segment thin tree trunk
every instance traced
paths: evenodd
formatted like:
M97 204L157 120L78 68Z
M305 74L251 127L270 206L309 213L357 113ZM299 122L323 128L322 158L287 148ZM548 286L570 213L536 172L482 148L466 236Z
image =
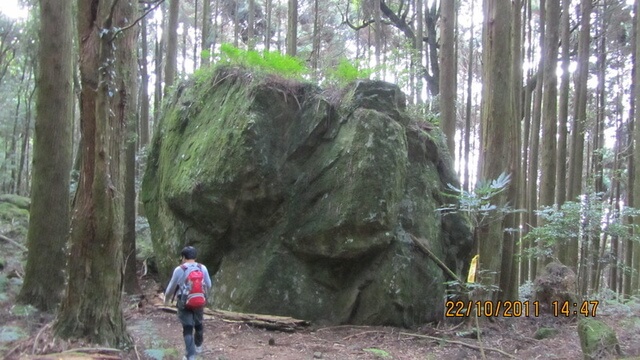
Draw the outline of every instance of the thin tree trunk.
M297 33L298 11L298 7L297 0L288 0L288 17L286 43L286 54L293 57L297 55Z
M469 51L468 61L467 82L466 87L467 85L465 116L464 147L464 161L463 184L463 188L466 192L470 190L470 160L469 155L471 150L470 146L471 120L472 96L472 90L474 67L474 35L475 37L474 28L474 23L473 18L475 14L475 1L471 0L471 20L468 51Z
M545 57L541 57L536 74L536 84L535 93L533 97L533 103L532 120L530 132L530 145L528 175L528 187L529 203L531 208L532 220L534 216L536 220L531 222L533 227L538 226L540 219L533 213L539 208L539 185L538 187L539 175L540 143L541 125L543 88L544 78ZM540 47L544 49L544 43L546 23L546 4L545 0L540 0ZM532 276L536 276L543 268L544 262L539 261L538 256L532 259Z
M632 40L631 47L632 66L631 75L632 79L630 87L629 108L627 135L627 144L625 154L627 158L628 177L627 182L627 203L629 207L634 208L636 203L635 176L635 160L637 157L634 142L636 136L635 125L636 118L635 113L635 101L638 96L635 84L640 80L637 73L640 66L637 55L639 38L638 37L638 24L640 20L638 13L640 6L640 1L635 0L633 9L634 15ZM632 225L629 232L628 240L622 244L624 259L624 266L628 269L633 269L633 235L638 233ZM622 292L626 300L632 295L631 287L632 283L632 272L626 270L623 274L622 287ZM628 223L634 225L638 224L632 215L626 218Z
M211 0L203 0L202 21L202 35L201 54L200 61L202 66L208 65L210 63L211 53Z
M140 66L141 87L140 96L140 104L139 135L140 133L139 148L145 148L149 143L150 139L149 118L150 114L149 107L149 89L148 83L149 79L147 57L148 53L147 38L147 24L148 22L145 16L141 21L141 55L139 60Z
M248 25L248 42L247 42L249 50L254 50L256 45L255 36L255 0L248 0L249 4Z
M269 52L270 50L272 32L271 34L272 22L272 0L266 0L265 3L265 13L266 19L265 30L264 41L265 51Z
M173 85L176 77L177 67L177 51L178 41L177 34L179 10L179 0L170 0L169 5L169 12L167 32L167 46L165 68L165 75L164 80L165 84L164 91L164 97L167 93Z
M576 87L576 102L574 110L574 116L571 133L571 140L567 196L568 200L575 201L582 192L582 173L584 157L584 129L586 118L587 85L589 58L590 30L590 17L593 4L591 0L582 0L581 5L581 27L579 35ZM579 248L578 239L570 239L568 246L567 266L577 270Z
M198 21L198 0L194 0L194 7L195 11L194 18L194 30L193 51L193 68L194 70L198 68L198 66L197 61L199 57L198 54L198 43L197 39ZM186 45L185 43L185 47L186 49ZM187 32L186 30L185 33Z
M450 153L455 156L456 105L457 73L455 50L455 22L456 12L455 1L441 1L440 31L440 43L439 62L440 66L439 79L441 117L440 122L441 128L446 138L446 143ZM422 42L422 37L417 41Z
M571 0L562 0L561 31L561 43L562 73L559 94L558 121L558 136L556 166L557 166L556 181L556 193L555 198L559 208L565 203L566 199L567 154L568 116L569 102L570 74L569 70L570 62L570 12L569 14ZM566 246L562 246L559 250L559 258L562 263L566 263Z
M162 19L159 28L157 25L155 33L156 35L155 50L155 69L154 73L156 78L154 92L154 123L157 123L160 113L163 93L163 89L162 85L164 77L162 70L163 60L167 57L163 57L164 53L164 49L167 37L167 35L163 30L165 28L166 8L164 1L161 6ZM162 36L159 40L158 34L162 31Z
M116 65L116 73L120 75L117 80L119 91L115 95L114 113L124 124L121 142L124 142L124 162L122 178L124 182L123 227L123 240L124 291L129 294L135 294L140 292L138 281L136 261L136 192L135 187L136 165L136 137L139 119L133 110L138 108L138 79L137 69L138 62L137 55L138 35L137 27L128 30L118 38L118 44L115 51ZM124 16L134 20L138 15L135 7L130 7Z
M634 124L633 132L634 136L633 161L633 204L637 207L640 202L640 165L637 164L640 158L640 111L636 108L640 102L640 72L640 14L637 13L640 9L640 0L634 1L634 9L635 17L634 21L635 37L634 82ZM631 265L634 274L627 280L628 284L625 290L625 294L633 294L640 289L640 243L637 241L633 242L629 240L627 250L630 255L626 255L633 261L627 261L627 266ZM637 216L634 220L637 231L640 220ZM633 235L638 235L635 231Z

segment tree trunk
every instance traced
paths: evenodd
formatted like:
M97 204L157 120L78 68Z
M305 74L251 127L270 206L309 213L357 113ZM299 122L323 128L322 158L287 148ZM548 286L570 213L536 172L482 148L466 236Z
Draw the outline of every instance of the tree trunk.
M532 98L533 104L530 133L530 145L528 171L528 191L530 211L530 223L532 227L538 227L540 220L534 212L539 209L539 171L540 149L540 140L542 109L543 87L544 80L543 71L546 60L544 56L540 59L536 74L536 88ZM546 21L546 9L545 0L540 0L540 47L544 49L544 44ZM532 259L531 270L531 276L535 277L543 267L537 256ZM531 244L531 248L536 247L535 244Z
M566 200L567 152L568 118L570 79L569 67L570 63L570 7L571 0L562 0L561 31L561 43L562 73L559 94L558 119L558 136L556 164L557 168L556 177L556 184L555 201L559 208L564 204ZM559 259L562 263L566 263L566 245L559 248Z
M513 109L512 74L512 28L512 3L508 0L486 0L484 4L483 51L482 130L480 152L480 178L484 180L494 179L504 172L514 177L517 150L511 142L499 140L517 138ZM501 274L503 258L503 242L505 238L503 218L496 218L481 226L478 230L480 242L480 269L489 271L481 279L483 286L501 285ZM496 206L504 206L509 200L507 194L512 195L509 189L495 198ZM484 294L486 299L502 298L506 294L510 293L510 289L500 289L500 294ZM512 182L509 187L515 186Z
M442 1L441 6L440 29L440 47L439 58L440 70L439 75L440 105L441 117L440 122L441 128L446 138L446 141L450 154L455 155L456 106L457 80L457 71L455 51L455 26L456 8L455 1ZM419 39L420 43L423 40Z
M249 4L248 11L249 11L248 18L248 40L247 42L248 46L248 50L254 50L256 45L255 36L255 11L256 7L255 4L255 0L248 0Z
M200 62L202 67L203 66L210 64L211 52L211 0L203 0L202 21L202 41L201 48L202 46Z
M297 53L297 33L298 11L298 5L297 0L288 0L288 17L286 43L286 54L290 56L295 57Z
M162 20L160 26L156 26L155 35L156 33L155 52L154 56L155 58L155 69L154 73L156 79L154 89L154 124L157 123L160 114L163 92L162 84L164 77L162 70L163 58L167 36L164 31L161 30L165 28L165 12L166 7L164 1L161 5ZM158 34L162 31L162 38L158 38Z
M138 125L138 117L134 110L138 108L138 99L137 46L138 34L137 27L133 27L122 34L118 37L115 52L117 81L117 88L121 90L115 93L113 108L117 118L125 124L122 141L125 147L124 156L124 173L122 177L124 182L124 202L123 245L124 291L129 294L140 293L140 288L138 282L136 262L136 194L135 187L136 165L136 137ZM127 7L122 9L122 15L127 19L138 19L137 7Z
M640 111L636 108L640 102L640 14L637 13L640 8L640 0L634 1L634 9L635 17L634 21L635 35L635 53L634 68L635 72L634 77L634 102L635 106L634 119L634 128L633 133L634 138L633 157L634 161L633 176L633 203L637 208L640 203L640 164L638 164L640 157ZM628 287L624 293L633 294L640 289L640 242L636 241L629 241L627 251L632 254L632 262L626 265L632 265L633 270L633 274L628 281ZM634 235L638 235L637 231L640 224L640 220L637 216L634 220L636 227Z
M177 69L178 43L178 34L177 34L179 10L179 0L169 0L169 11L167 33L167 46L165 68L165 76L164 80L165 84L164 91L164 96L166 96L168 92L173 85L175 80Z
M591 0L582 0L581 5L581 27L579 37L577 66L576 91L576 100L574 116L571 133L570 164L569 171L567 197L570 201L576 201L578 197L582 192L582 173L584 157L584 129L586 118L587 86L589 59L590 35L590 17L593 5ZM576 270L578 264L579 242L577 238L570 239L567 249L567 261L566 265Z
M31 195L30 224L27 236L28 253L24 281L18 298L20 302L30 304L44 311L53 311L59 304L64 286L64 268L66 263L65 246L69 230L69 188L71 164L71 126L73 119L73 63L72 6L70 2L59 2L55 0L41 0L40 3L39 60L34 151L34 164Z
M139 60L140 66L141 87L140 96L140 108L139 131L139 148L145 148L149 143L150 139L149 118L150 114L149 107L149 88L148 83L149 79L147 57L148 53L147 38L147 24L148 22L145 16L141 21L141 55Z
M627 203L629 207L634 208L636 203L640 203L640 199L636 200L635 179L635 161L640 154L636 155L634 140L636 136L635 125L636 117L635 104L636 98L640 96L636 84L640 79L637 74L640 67L638 53L637 55L640 40L638 32L638 26L640 22L640 18L638 14L640 7L640 0L634 1L633 14L634 12L632 42L631 47L632 51L631 55L633 64L631 72L632 78L630 88L628 125L627 138L627 148L625 152L627 159L628 176L627 183ZM627 241L622 244L624 256L624 266L628 269L633 269L633 248L634 246L633 235L637 235L636 226L632 226L630 230ZM626 299L630 298L632 294L631 288L633 275L631 271L623 271L622 291ZM640 221L629 215L627 222L633 225L637 225Z
M55 335L65 338L83 339L91 343L109 346L128 347L132 340L127 332L122 310L121 297L123 289L123 259L122 240L123 236L124 182L123 141L127 122L121 115L136 112L131 98L136 92L123 87L126 75L117 72L119 68L114 64L115 48L125 51L133 51L126 32L116 39L116 32L132 24L133 3L113 0L78 0L78 26L81 54L80 66L82 86L81 117L84 142L81 175L72 221L70 240L67 288L54 327Z
M272 0L266 0L265 3L265 15L266 17L264 41L265 51L270 51L271 39L272 35L271 31L272 23Z
M316 79L318 75L318 71L320 52L320 23L319 0L314 0L314 20L312 42L311 67L314 76Z
M25 168L25 164L27 164L29 160L28 152L30 141L30 133L32 113L33 98L38 87L34 87L29 96L27 106L27 113L25 117L23 135L23 140L21 144L21 148L19 166L17 180L17 194L20 195L30 196L29 187L29 176L23 176ZM73 115L72 117L71 122L73 121Z
M470 18L471 23L469 33L470 33L468 49L469 53L468 57L467 72L467 86L465 110L465 120L464 143L464 161L463 184L463 188L466 192L470 190L470 160L469 155L471 151L470 143L471 133L471 118L472 98L473 94L472 90L474 69L474 38L475 34L474 29L474 23L473 19L475 15L475 0L472 0Z
M557 77L556 73L557 65L560 17L560 0L546 0L544 42L544 65L542 69L543 77L542 109L543 113L542 120L542 131L540 149L541 166L540 171L540 193L539 206L554 206L555 192L557 144L556 138L557 132ZM538 270L543 270L541 265L545 265L552 259L549 257L538 257ZM544 225L543 221L539 219L538 226Z

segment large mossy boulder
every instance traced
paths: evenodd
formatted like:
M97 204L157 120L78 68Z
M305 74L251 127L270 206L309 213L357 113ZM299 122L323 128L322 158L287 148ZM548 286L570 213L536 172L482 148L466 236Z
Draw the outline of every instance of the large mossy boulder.
M579 320L577 328L584 360L588 360L613 358L621 354L619 343L615 332L612 328L602 321L591 318L584 318Z
M452 200L446 197L446 183L457 184L452 164L438 130L406 115L404 94L394 85L378 81L359 81L341 90L325 91L313 85L256 74L238 68L222 67L180 85L164 113L153 141L144 178L142 196L152 233L157 264L164 280L171 274L181 247L189 243L199 248L199 260L208 266L215 282L212 306L228 310L290 316L329 323L374 324L410 326L437 319L442 315L446 279L441 268L413 245L410 234L426 240L431 251L455 271L462 271L470 256L471 240L468 222L459 214L443 216L437 209Z

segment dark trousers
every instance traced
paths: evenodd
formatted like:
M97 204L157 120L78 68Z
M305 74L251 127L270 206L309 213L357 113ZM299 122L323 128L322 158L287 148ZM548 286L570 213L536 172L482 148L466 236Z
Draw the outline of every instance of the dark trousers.
M178 316L181 322L183 329L183 334L187 356L188 360L194 358L196 353L195 346L201 346L203 342L203 315L204 309L193 310L185 309L183 304L178 303Z

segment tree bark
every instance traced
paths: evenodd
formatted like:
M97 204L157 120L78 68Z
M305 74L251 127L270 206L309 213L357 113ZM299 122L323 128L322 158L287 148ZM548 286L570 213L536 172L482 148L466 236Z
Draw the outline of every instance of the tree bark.
M542 69L543 78L542 107L543 114L541 124L542 137L540 147L541 166L540 171L540 191L539 206L554 206L555 194L557 143L557 98L558 94L556 73L557 67L560 15L560 0L546 0L544 42L544 65ZM552 258L542 256L538 258L539 263L538 268L539 272L543 269L542 265L546 265ZM540 218L538 222L539 227L545 224Z
M440 44L439 61L440 65L439 80L441 117L440 122L441 128L446 138L446 143L449 150L450 154L455 155L456 106L457 80L457 71L455 51L455 28L456 6L455 1L441 1L440 32ZM421 42L421 38L417 41Z
M288 0L288 17L286 43L286 54L290 56L295 57L297 53L297 34L298 12L298 5L297 0Z
M634 114L634 127L633 134L634 138L633 157L633 204L637 207L640 202L640 166L638 162L640 158L640 111L636 108L640 102L640 16L637 11L640 10L640 0L634 1L634 11L635 15L634 24L635 43L634 78ZM637 241L629 241L627 251L631 253L632 262L626 265L632 265L633 271L633 275L625 281L628 285L624 293L633 294L640 289L640 243ZM634 220L636 227L634 235L638 235L637 231L640 224L640 220L637 216Z
M582 175L584 156L584 129L586 118L587 86L589 59L590 35L590 17L593 5L591 0L582 0L581 5L581 14L578 50L576 88L576 102L574 110L574 116L571 133L571 140L568 182L567 183L567 199L571 201L576 201L578 197L582 192ZM577 271L578 262L579 242L576 237L575 239L570 239L567 249L567 261L566 265Z
M567 152L568 118L569 101L570 77L569 67L570 63L570 15L569 13L571 0L562 0L561 31L561 44L562 72L559 93L558 120L558 138L556 164L557 168L556 177L556 184L555 201L560 208L566 201ZM560 247L559 258L563 264L566 260L566 246Z
M150 114L149 103L149 85L148 83L149 79L147 58L148 52L147 39L147 26L148 22L145 16L141 21L141 55L139 60L140 66L141 87L140 96L141 100L140 105L139 132L139 140L138 144L140 149L144 148L149 144L150 138L149 118Z
M140 288L138 282L136 260L136 192L135 187L136 165L136 143L138 123L138 117L134 110L138 108L138 93L137 50L139 32L137 27L133 27L117 37L115 54L117 79L116 83L119 90L115 94L113 110L119 120L124 123L122 143L124 143L124 172L123 176L124 186L123 258L124 274L124 291L129 294L140 293ZM123 7L121 16L127 19L137 19L139 15L136 7Z
M504 139L513 139L517 136L513 111L512 72L512 3L508 0L484 0L483 50L482 128L480 152L480 179L486 180L495 179L503 173L515 176L517 149L510 141L504 141ZM505 236L503 218L498 217L481 226L478 230L480 243L479 251L480 269L489 271L482 276L481 283L486 286L499 286L501 282L501 271L503 267L503 243ZM505 205L510 200L507 195L512 193L508 190L498 195L495 202L498 207ZM501 298L506 294L510 293L510 289L500 289L500 293L485 294L484 298L491 299ZM509 187L515 186L512 182Z
M131 25L134 3L111 0L78 0L78 31L80 42L80 67L82 87L81 115L83 138L83 153L79 186L73 213L69 253L68 271L69 278L64 297L54 325L55 335L64 338L84 339L89 342L108 346L127 347L133 342L127 332L122 310L121 297L123 289L123 256L122 243L124 224L123 218L124 200L124 145L123 141L127 122L121 115L135 112L130 96L134 96L137 92L122 87L127 76L117 71L114 47L133 52L126 33L116 37L118 31Z
M40 7L39 54L40 60L38 81L34 151L34 163L31 195L30 224L27 236L27 245L29 249L25 271L24 283L18 296L20 302L30 304L44 311L53 311L59 304L64 286L64 270L66 262L65 246L69 230L69 188L71 165L71 132L73 117L73 64L72 7L70 1L59 2L55 0L40 0Z
M179 10L179 0L169 0L169 11L167 31L167 46L165 68L165 74L164 81L165 83L164 92L165 97L174 83L177 71L178 41L178 34L177 34Z
M201 48L202 46L200 62L202 67L203 66L210 64L211 52L211 0L203 0L202 21L202 41Z

